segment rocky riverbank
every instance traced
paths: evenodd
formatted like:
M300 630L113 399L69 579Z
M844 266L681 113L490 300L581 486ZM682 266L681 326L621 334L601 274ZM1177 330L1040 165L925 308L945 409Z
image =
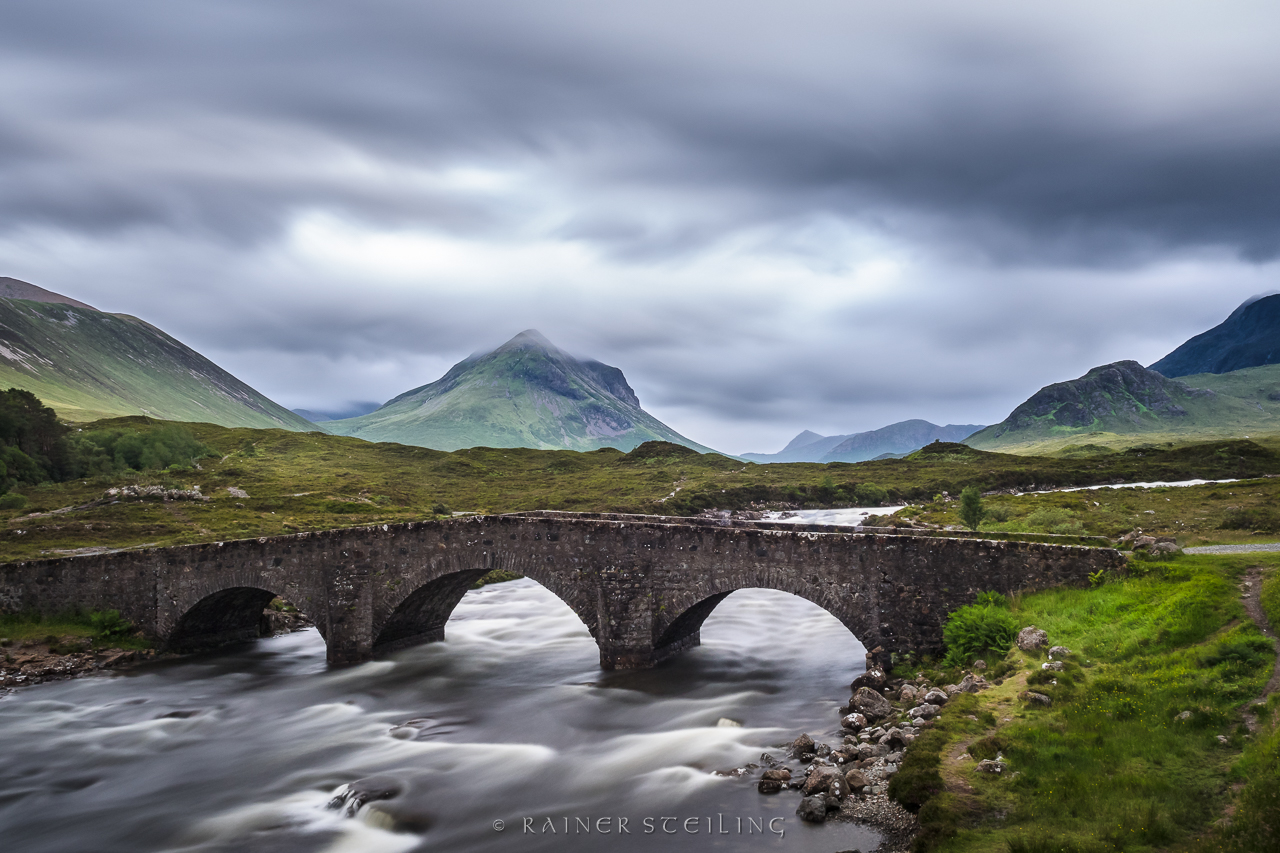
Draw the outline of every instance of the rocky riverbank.
M913 680L891 679L879 668L870 669L852 683L849 703L841 709L842 742L834 745L815 740L810 734L802 734L787 747L786 760L779 761L768 754L761 756L762 771L756 786L762 795L776 795L797 790L801 796L796 812L803 820L819 823L831 820L859 822L877 829L884 837L877 853L906 853L919 828L917 817L889 798L889 784L918 734L941 718L950 699L960 693L977 693L990 687L980 670L986 666L979 660L976 672L966 672L958 683L934 687L922 674Z
M30 685L76 677L100 671L113 669L154 659L161 654L154 649L126 649L101 645L84 636L68 635L56 636L50 635L41 639L14 640L0 636L0 690L7 690ZM260 626L261 636L276 636L312 627L314 623L296 610L270 607L264 610Z

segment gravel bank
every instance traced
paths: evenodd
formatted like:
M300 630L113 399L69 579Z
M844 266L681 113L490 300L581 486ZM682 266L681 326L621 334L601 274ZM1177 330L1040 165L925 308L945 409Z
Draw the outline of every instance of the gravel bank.
M909 853L914 838L920 827L916 816L888 798L887 794L872 794L863 799L851 796L845 800L839 812L830 815L829 820L854 822L870 826L883 834L883 840L874 853Z

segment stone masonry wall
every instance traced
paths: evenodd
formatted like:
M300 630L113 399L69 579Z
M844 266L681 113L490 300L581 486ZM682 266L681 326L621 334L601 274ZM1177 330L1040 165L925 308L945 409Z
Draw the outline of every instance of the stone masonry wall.
M277 537L0 565L0 610L56 612L70 607L115 608L163 643L177 633L188 640L206 624L232 625L235 619L212 618L207 608L191 612L199 602L226 590L257 589L285 596L315 621L328 644L331 663L357 662L419 639L437 639L469 579L496 568L519 572L544 585L571 607L596 638L605 668L645 667L696 643L702 621L726 595L739 588L764 587L799 595L831 611L880 660L894 652L939 650L944 615L986 589L1004 592L1086 582L1091 571L1123 571L1124 557L1112 550L1019 543L853 533L844 528L789 529L775 524L720 526L673 518L542 513L375 526ZM210 601L222 606L255 607L261 596L224 594Z

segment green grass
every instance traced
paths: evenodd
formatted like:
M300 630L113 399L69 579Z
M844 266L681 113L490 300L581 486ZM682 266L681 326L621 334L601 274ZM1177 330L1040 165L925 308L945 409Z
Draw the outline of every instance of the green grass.
M1238 579L1250 564L1280 565L1280 555L1182 557L1168 562L1142 564L1146 573L1086 590L1052 590L1014 598L1012 605L1019 622L1045 628L1052 642L1074 650L1064 674L1042 671L1041 660L1014 649L1008 658L1017 668L1004 684L974 698L1001 723L981 734L998 737L1013 776L989 777L946 757L951 749L972 737L973 722L956 723L954 710L944 713L943 737L924 749L936 758L937 775L948 782L943 800L921 816L928 824L919 849L957 851L1055 850L1154 850L1189 842L1215 820L1227 803L1229 785L1248 771L1233 765L1245 744L1239 714L1241 706L1260 692L1275 660L1275 651L1246 617L1239 602ZM1016 694L1027 686L1054 699L1052 708L1042 709L1019 702ZM1192 713L1186 721L1176 719L1184 710Z
M142 649L151 647L151 643L137 634L129 623L121 619L117 611L74 611L44 616L32 613L0 614L0 638L15 646L27 642L48 642L54 649L63 653L82 650L84 646L76 644L74 640L83 640L98 648Z
M1224 443L1139 454L1116 454L1103 460L1042 459L981 452L961 445L934 445L904 459L859 463L757 465L664 443L645 444L627 454L608 448L590 452L479 448L450 452L322 434L187 424L195 438L214 449L217 455L163 471L109 475L18 489L27 506L0 511L0 561L57 556L87 548L116 548L226 540L434 517L436 511L493 512L538 510L609 511L688 516L705 508L850 506L860 487L876 483L890 502L924 500L923 517L956 523L949 503L930 500L944 490L956 495L968 483L986 488L1067 485L1137 479L1246 476L1280 473L1280 454L1251 442ZM1217 531L1223 512L1234 506L1274 499L1280 480L1265 479L1198 492L1168 489L1172 505L1162 495L1094 492L1007 499L1016 522L1022 509L1061 504L1079 513L1083 532L1111 535L1139 524L1150 530L1196 530L1225 541L1248 540L1249 531ZM106 488L131 484L200 489L210 501L102 503ZM92 428L159 429L167 424L137 417L96 422ZM1107 503L1105 515L1088 508L1095 497ZM1162 508L1154 518L1139 513L1150 502ZM234 498L228 487L245 490L249 498Z
M1273 571L1264 577L1261 592L1261 605L1273 630L1280 631L1280 572Z

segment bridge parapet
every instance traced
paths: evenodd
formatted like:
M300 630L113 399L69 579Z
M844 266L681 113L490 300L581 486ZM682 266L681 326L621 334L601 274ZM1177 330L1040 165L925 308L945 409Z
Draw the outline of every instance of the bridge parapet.
M356 663L420 642L442 639L449 614L473 581L494 568L518 572L544 585L572 608L597 640L603 668L647 667L698 643L701 625L717 604L738 588L773 588L800 596L832 612L880 660L897 651L938 652L944 615L986 590L1004 592L1086 582L1091 572L1124 570L1124 555L1108 549L985 540L868 533L835 526L643 516L546 512L369 526L239 541L129 551L0 565L0 609L54 612L72 607L118 610L163 645L179 649L197 648L254 636L263 605L278 593L289 599L318 624L332 663Z

